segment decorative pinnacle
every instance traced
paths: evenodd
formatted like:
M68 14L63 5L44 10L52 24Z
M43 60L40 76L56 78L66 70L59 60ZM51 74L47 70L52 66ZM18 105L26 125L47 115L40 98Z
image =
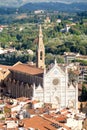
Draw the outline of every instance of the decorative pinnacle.
M56 66L57 62L56 58L55 57L55 61L54 62Z

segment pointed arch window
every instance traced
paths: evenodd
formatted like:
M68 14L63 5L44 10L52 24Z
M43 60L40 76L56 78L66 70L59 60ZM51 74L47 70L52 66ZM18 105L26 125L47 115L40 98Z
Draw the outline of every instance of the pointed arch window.
M43 56L43 52L41 50L40 55L40 60L42 60Z

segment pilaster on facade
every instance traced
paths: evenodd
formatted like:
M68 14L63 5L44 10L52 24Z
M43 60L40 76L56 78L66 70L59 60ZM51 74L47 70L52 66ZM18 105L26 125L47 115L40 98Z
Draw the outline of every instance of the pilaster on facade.
M75 109L78 110L78 83L76 83L76 105Z
M68 78L67 80L68 74L67 67L66 65L65 72L65 104L66 108L68 104L67 103L67 94L68 82Z
M32 99L34 100L36 95L35 88L35 82L33 85L33 94Z
M61 85L60 90L60 101L59 110L61 110L62 104L61 100L62 102L62 86L60 81L60 87Z
M45 103L45 80L46 68L44 69L43 80L43 103Z

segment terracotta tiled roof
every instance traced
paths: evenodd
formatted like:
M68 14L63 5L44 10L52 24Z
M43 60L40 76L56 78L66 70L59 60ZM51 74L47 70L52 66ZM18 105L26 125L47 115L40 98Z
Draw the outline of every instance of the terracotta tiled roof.
M64 124L63 123L59 123L54 119L49 118L51 119L49 119L45 117L45 119L46 119L53 122L53 123L57 123L58 124L64 128L68 130L71 130L71 128L70 128ZM52 130L52 129L51 128L51 130Z
M32 75L36 75L43 74L44 70L36 67L32 65L26 64L25 64L19 63L21 64L17 64L13 66L10 70L16 71L28 74Z
M3 102L3 100L0 100L0 104L4 103Z
M35 109L29 109L28 112L32 115L36 114L35 113Z
M50 114L44 114L44 117L48 118L52 118L54 117Z
M18 128L9 128L6 130L18 130Z
M41 130L48 130L46 129L51 130L55 130L59 129L55 127L56 124L57 125L67 129L68 130L70 130L70 128L65 125L61 123L58 123L56 120L44 117L39 116L35 116L29 119L27 118L22 120L24 124L25 128L29 128L29 127L33 128L37 128ZM55 125L54 125L54 124L55 124Z
M25 97L18 97L20 98L16 98L16 100L21 102L22 101L27 101L29 99Z
M82 68L87 69L87 66L79 66L79 68Z
M73 74L79 75L79 71L77 70L72 71L75 73Z
M87 59L87 56L85 55L81 55L76 58L78 58Z
M46 129L52 130L56 130L56 128L51 125L52 123L52 122L47 120L42 117L38 116L35 116L29 119L24 119L22 120L24 123L25 128L29 128L29 127L33 128L37 128L41 130L48 130Z
M56 122L57 120L58 122L66 120L68 118L64 115L60 115L60 116L56 118Z
M0 123L0 129L3 130L4 130L4 126L3 128L4 124L2 123Z
M44 112L44 108L38 108L34 109L29 109L29 113L32 114L36 115L35 114L37 115L38 114L43 114Z
M0 68L3 69L8 69L12 67L10 66L8 66L0 64Z
M65 112L63 116L63 114L59 114L51 113L49 114L44 114L43 116L50 119L55 119L55 121L59 121L57 122L62 121L63 121L67 119Z

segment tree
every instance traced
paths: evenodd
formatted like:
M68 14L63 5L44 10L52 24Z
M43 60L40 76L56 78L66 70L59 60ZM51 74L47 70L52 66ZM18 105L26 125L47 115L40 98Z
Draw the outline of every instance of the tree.
M87 90L84 84L82 86L82 92L81 97L82 101L86 101L87 99Z
M73 82L78 81L78 75L76 74L71 70L69 70L69 82Z

